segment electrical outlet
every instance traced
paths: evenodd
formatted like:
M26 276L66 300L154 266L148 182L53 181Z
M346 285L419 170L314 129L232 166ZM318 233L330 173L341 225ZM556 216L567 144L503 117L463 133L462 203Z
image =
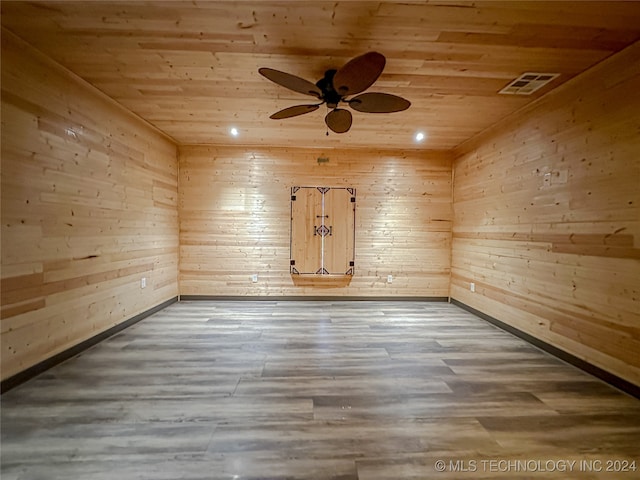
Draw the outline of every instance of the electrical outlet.
M251 279L252 283L257 283L258 281L258 274L256 273L251 276Z
M388 275L387 278L387 283L390 284L391 284L393 280L393 276L392 275Z
M476 283L472 282L470 284L470 290L471 292L475 292L475 284Z
M140 286L143 290L146 286L146 277L142 277L140 282Z

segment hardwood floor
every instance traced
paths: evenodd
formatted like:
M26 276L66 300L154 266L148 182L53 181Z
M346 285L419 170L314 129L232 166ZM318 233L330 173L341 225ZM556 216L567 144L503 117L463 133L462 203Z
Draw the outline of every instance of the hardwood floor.
M613 479L638 478L640 467L640 402L453 305L445 303L356 301L198 301L177 303L2 396L2 480L137 479L278 479L341 480L502 478L507 479Z

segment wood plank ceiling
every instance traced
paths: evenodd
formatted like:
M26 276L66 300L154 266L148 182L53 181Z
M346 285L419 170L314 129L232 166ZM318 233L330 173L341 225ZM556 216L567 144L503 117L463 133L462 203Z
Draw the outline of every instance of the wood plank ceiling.
M618 51L640 39L640 2L529 2L525 1L349 2L322 1L248 2L199 1L187 2L107 2L103 1L25 2L2 1L2 25L182 144L230 144L283 146L452 149L528 103ZM388 59L383 74L370 90L402 95L413 103L408 111L390 114L355 113L352 129L346 134L326 136L325 108L301 117L272 121L268 115L289 106L313 102L313 98L292 92L261 77L257 70L265 65L316 82L328 68L337 68L356 56L371 50L379 51ZM497 95L499 90L523 72L557 72L561 76L531 96ZM412 138L417 131L423 131L427 138L419 145ZM233 126L241 133L234 139L228 133Z

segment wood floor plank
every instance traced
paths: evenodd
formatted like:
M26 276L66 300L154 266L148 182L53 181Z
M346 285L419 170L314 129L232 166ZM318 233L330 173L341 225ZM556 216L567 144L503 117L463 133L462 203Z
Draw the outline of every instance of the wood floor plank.
M2 480L134 479L175 480L262 479L347 480L484 478L525 479L637 479L640 457L640 402L459 308L447 303L364 301L227 301L186 301L172 305L2 396ZM564 471L499 470L497 461L531 461L546 461L557 466L564 461L585 462L582 470ZM636 472L585 469L607 460L635 461Z

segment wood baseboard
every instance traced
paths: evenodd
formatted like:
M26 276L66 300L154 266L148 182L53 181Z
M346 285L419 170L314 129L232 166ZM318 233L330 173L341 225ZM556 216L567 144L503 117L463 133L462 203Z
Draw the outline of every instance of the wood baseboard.
M516 336L562 360L602 380L612 386L630 395L640 399L640 386L634 384L616 375L586 361L563 350L501 321L474 308L469 306L451 297L451 303L452 303L496 326Z
M174 297L159 304L92 337L83 341L76 345L20 372L4 380L0 384L0 392L4 393L29 380L57 365L81 353L91 347L138 322L176 302L179 297Z
M200 301L204 300L215 301L413 301L436 302L445 302L449 301L449 297L442 297L384 296L373 296L369 297L363 296L271 296L227 296L205 295L181 295L178 301Z

